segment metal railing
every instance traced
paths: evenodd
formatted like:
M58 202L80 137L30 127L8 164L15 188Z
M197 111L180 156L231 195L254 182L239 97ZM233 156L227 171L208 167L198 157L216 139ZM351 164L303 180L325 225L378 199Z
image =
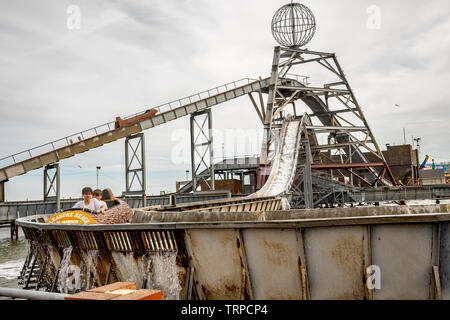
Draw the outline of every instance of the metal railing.
M306 86L310 85L309 79L311 78L308 76L301 75L289 73L287 75L286 73L286 78L292 78Z
M2 168L27 160L45 153L50 152L63 147L69 146L73 144L93 137L100 134L105 133L114 129L115 120L87 130L82 131L48 143L2 158L0 158L0 168ZM158 114L164 113L180 107L189 104L208 98L214 95L220 94L249 84L258 80L255 79L244 78L239 80L232 82L183 98L166 103L154 108L158 110ZM143 111L126 117L123 119L128 119L145 113L147 111Z
M210 97L216 95L226 92L230 90L233 90L251 83L257 81L256 79L247 78L244 78L204 91L176 100L154 107L154 109L158 109L158 114L173 110L178 108ZM123 119L127 119L142 115L145 111L128 116Z

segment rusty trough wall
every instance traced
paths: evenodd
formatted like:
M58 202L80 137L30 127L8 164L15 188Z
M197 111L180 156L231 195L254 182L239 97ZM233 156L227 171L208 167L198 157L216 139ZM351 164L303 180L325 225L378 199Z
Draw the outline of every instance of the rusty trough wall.
M130 253L137 264L148 259L153 255L176 254L178 279L181 289L178 299L299 299L323 300L328 299L450 299L450 205L427 206L362 208L259 212L161 212L135 211L135 224L105 226L101 225L81 226L39 224L43 216L19 219L17 223L23 228L26 237L37 254L37 263L44 272L42 285L56 291L55 285L51 288L59 269L65 248L72 247L71 263L81 266L85 264L90 250L98 250L99 254L96 262L97 285L102 285L116 280L125 281L112 255ZM372 265L379 266L381 273L381 289L371 291L366 284L369 275L366 270ZM143 272L139 276L144 284L149 275ZM89 279L85 272L82 276Z

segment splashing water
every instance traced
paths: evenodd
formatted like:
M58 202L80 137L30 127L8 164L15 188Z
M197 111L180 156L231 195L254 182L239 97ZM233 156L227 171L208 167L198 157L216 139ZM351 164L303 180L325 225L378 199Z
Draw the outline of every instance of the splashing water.
M69 276L70 270L70 260L72 253L72 247L67 247L69 248L64 248L63 253L63 258L61 262L59 270L58 283L58 291L62 293L68 293L71 288L71 286L69 283L70 279L71 280Z
M8 280L10 280L17 279L20 272L22 270L23 262L22 260L13 260L15 261L10 261L0 264L0 278L4 278Z
M182 289L180 283L177 271L176 259L177 255L176 253L166 253L164 254L157 254L151 255L149 261L147 269L148 281L147 287L151 289L158 289L162 291L165 300L179 300L179 295Z
M112 252L112 256L116 265L121 276L120 281L129 282L136 282L136 288L139 289L143 288L145 271L145 266L141 259L136 261L133 256L133 253L126 253L126 254L118 252Z
M98 258L99 254L99 250L88 250L87 255L87 267L86 274L87 272L86 279L86 288L87 290L92 288L95 284L96 280L98 280L97 265ZM91 283L91 274L93 275L92 282L92 286Z

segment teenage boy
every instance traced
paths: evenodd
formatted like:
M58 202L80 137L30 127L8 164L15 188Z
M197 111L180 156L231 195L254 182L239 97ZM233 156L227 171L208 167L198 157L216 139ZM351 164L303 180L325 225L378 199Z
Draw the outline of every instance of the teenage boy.
M78 209L89 209L93 211L99 212L104 214L106 210L106 206L101 204L98 200L92 197L92 193L93 193L92 189L90 187L86 187L82 189L82 196L84 200L77 202L73 207L73 208Z

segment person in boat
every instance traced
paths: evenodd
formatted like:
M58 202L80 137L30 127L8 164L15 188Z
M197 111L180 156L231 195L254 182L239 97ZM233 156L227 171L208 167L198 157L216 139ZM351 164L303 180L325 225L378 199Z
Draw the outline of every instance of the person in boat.
M103 194L102 190L98 189L97 189L93 191L93 198L97 199L101 204L102 205L106 207L107 210L108 208L107 203L101 200L103 195Z
M105 204L102 205L98 199L94 198L93 197L93 192L91 188L90 187L86 187L82 189L82 194L83 200L76 203L72 208L77 209L88 209L92 211L93 212L99 212L103 214L105 214L106 210L107 209Z

